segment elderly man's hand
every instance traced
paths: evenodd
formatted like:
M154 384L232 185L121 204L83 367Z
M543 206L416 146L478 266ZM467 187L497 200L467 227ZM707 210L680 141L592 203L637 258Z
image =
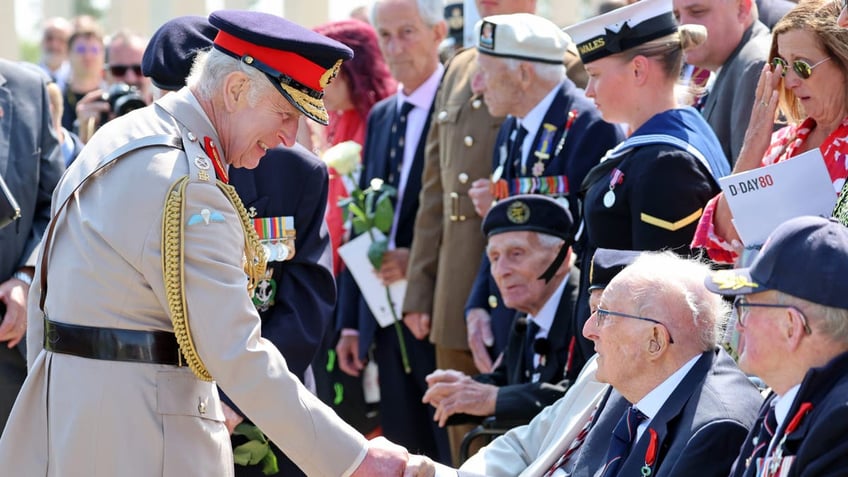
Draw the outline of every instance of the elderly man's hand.
M369 441L367 454L364 459L357 468L351 475L351 477L370 477L387 476L396 477L400 476L409 477L417 476L417 468L414 464L411 470L414 473L407 473L407 466L409 459L409 455L406 449L393 443L382 437L378 437Z
M11 278L0 285L0 300L5 305L6 309L5 315L0 315L0 342L7 342L7 348L13 348L22 340L25 335L27 324L27 312L26 307L28 295L29 287L26 283L16 278Z
M491 181L488 179L478 179L471 183L471 186L468 191L468 194L471 199L475 209L479 216L484 217L490 208L491 208L494 197L491 191Z
M404 323L415 337L420 340L424 340L429 335L430 329L430 315L426 313L420 313L414 312L405 314L403 318Z
M482 373L487 373L491 372L493 368L493 364L488 352L487 347L494 345L494 339L490 321L490 315L485 309L479 308L470 309L466 317L467 335L467 341L473 357L474 363L478 370Z
M340 369L347 374L354 377L358 377L366 364L359 359L359 344L358 335L347 335L343 333L339 339L335 348Z
M426 456L418 455L411 455L404 474L404 477L435 477L436 468L434 462Z
M436 406L434 420L438 422L440 427L444 427L448 418L454 414L462 413L480 416L488 416L494 414L497 397L498 387L492 385L480 383L458 371L452 370L437 370L426 378L429 387L421 401Z

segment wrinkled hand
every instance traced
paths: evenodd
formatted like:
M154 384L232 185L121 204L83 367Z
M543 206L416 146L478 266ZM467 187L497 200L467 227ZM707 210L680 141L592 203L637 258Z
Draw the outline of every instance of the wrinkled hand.
M470 309L466 317L467 335L467 341L473 357L474 363L478 370L482 373L487 373L491 372L493 368L493 364L488 352L487 347L491 347L494 343L494 339L490 319L490 315L485 309L479 308Z
M389 285L406 277L407 269L409 258L409 248L398 248L386 251L383 257L383 261L380 269L378 273L384 285Z
M359 358L359 344L357 335L342 335L335 347L339 368L348 375L355 377L359 376L364 367L364 363Z
M414 312L405 314L403 318L404 323L410 331L417 339L422 340L426 339L430 331L430 314Z
M474 181L468 191L468 194L474 206L475 210L479 216L484 217L490 208L491 208L494 197L491 191L491 181L488 179L482 178Z
M488 416L494 414L497 398L498 386L480 383L456 371L444 371L438 370L427 377L428 389L421 401L430 404L437 408L433 420L438 422L440 427L445 427L448 418L452 415L462 413L479 416ZM448 374L436 376L439 372ZM457 374L462 375L456 380Z
M24 338L27 327L27 316L26 305L28 296L29 286L22 281L15 278L11 278L0 285L0 299L6 307L6 312L0 324L0 342L7 342L7 348L13 348Z
M750 119L741 150L735 166L733 172L736 173L761 167L762 160L770 144L777 111L782 68L777 66L773 72L769 64L765 64L758 81Z
M227 428L229 434L232 435L236 427L244 421L244 417L239 414L226 404L222 402L221 404L222 406L225 419L225 424Z
M436 469L434 462L426 456L418 455L410 455L404 475L406 477L434 477Z
M395 444L382 437L378 437L368 442L368 450L364 459L357 468L351 475L351 477L374 477L387 476L396 477L400 476L409 477L414 477L419 474L413 473L407 473L407 463L409 460L409 455L406 449ZM417 472L418 468L413 466L412 472Z

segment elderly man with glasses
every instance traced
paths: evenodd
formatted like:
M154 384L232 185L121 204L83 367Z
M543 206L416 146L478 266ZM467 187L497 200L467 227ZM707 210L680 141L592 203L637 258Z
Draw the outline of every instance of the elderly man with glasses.
M753 423L763 398L725 352L716 346L718 332L728 307L702 285L709 271L705 265L666 253L645 252L611 281L602 294L599 306L584 326L583 335L594 342L598 358L589 362L578 380L560 401L542 411L529 425L516 428L494 441L460 470L459 475L563 477L666 476L726 477L740 445Z
M741 448L731 476L827 476L844 475L848 458L848 375L844 372L848 365L848 283L844 275L848 260L848 229L834 220L815 217L800 217L786 222L775 230L750 268L716 272L706 283L707 287L718 293L737 296L735 303L738 318L736 326L740 333L739 364L742 369L761 378L773 391L761 408L759 419Z

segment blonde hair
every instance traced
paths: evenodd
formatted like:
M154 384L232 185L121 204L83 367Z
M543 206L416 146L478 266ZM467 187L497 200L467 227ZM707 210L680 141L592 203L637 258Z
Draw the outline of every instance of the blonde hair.
M617 54L628 62L637 56L643 56L654 59L660 63L668 78L678 79L680 75L683 63L683 53L700 45L707 39L707 30L703 25L686 24L678 26L679 31L639 45Z

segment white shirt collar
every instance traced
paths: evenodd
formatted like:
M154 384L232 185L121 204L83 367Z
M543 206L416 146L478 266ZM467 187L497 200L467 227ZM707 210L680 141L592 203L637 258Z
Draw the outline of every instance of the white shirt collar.
M396 106L399 110L404 101L412 104L417 108L421 108L427 111L431 108L436 91L440 83L444 70L444 66L440 62L433 73L417 88L411 94L406 95L403 90L403 85L399 83L397 93L397 102Z
M549 332L555 318L557 309L559 306L564 290L569 278L568 273L554 292L545 303L539 311L538 316L528 315L528 319L536 323L540 327L535 338L547 338Z
M674 373L657 386L646 395L635 405L648 419L642 422L637 429L637 440L677 387L695 364L703 355L699 354L689 360Z
M771 403L775 411L776 427L775 431L782 428L790 410L794 402L800 388L800 383L799 383L788 390L784 395L776 397ZM769 453L774 446L775 440L779 433L775 432L769 447Z
M530 110L523 118L519 118L519 124L525 128L528 132L526 140L528 139L532 141L535 137L544 120L544 119L554 100L557 93L561 86L561 82L549 91L547 95Z

